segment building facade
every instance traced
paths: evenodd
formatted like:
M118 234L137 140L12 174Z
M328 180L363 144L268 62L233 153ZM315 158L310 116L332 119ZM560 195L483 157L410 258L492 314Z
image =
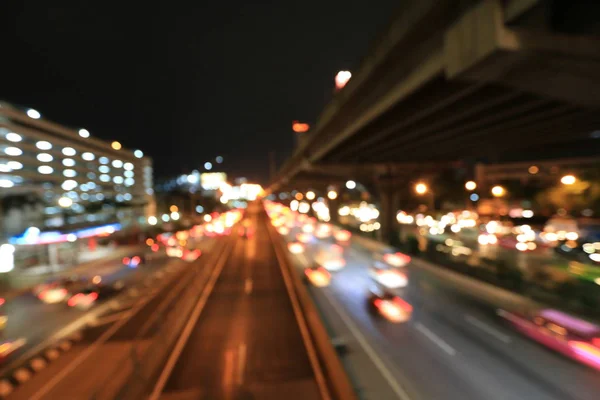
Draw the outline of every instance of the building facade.
M147 217L155 213L152 160L141 151L124 149L118 142L109 143L92 137L86 129L72 129L44 119L36 110L18 108L7 103L0 103L0 240L20 234L29 227L34 226L42 230L75 228L117 222L124 226L146 222Z

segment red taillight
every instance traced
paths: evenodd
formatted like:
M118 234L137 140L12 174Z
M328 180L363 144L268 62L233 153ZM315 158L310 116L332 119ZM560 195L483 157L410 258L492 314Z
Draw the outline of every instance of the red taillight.
M124 265L129 265L131 261L132 260L128 257L124 257L122 261Z
M381 308L382 303L382 299L377 298L376 300L375 298L374 304L377 308Z
M154 244L151 246L151 250L154 252L157 252L159 250L159 246L158 244Z
M70 298L67 303L68 303L68 305L72 307L76 305L79 300L83 295L84 294L78 293Z
M408 312L412 312L413 308L411 305L399 297L394 297L394 302L404 310L404 311Z
M0 298L0 306L4 304L5 304L5 299L4 298Z
M135 266L139 265L140 261L141 263L141 258L138 256L134 256L131 260L131 264Z
M592 341L593 345L599 348L600 348L600 338L593 338Z

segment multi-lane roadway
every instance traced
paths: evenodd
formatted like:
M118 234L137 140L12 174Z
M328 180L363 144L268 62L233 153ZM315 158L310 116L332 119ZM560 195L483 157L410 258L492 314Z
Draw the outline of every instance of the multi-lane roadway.
M352 241L344 248L345 268L333 274L330 287L309 289L334 337L346 345L346 363L359 392L369 399L562 399L592 400L600 398L599 372L555 353L519 334L497 316L494 309L456 292L451 284L435 277L425 269L419 268L420 262L416 259L408 269L410 282L406 298L414 307L413 317L408 323L394 324L370 313L366 305L366 296L373 282L366 271L374 258L374 253ZM330 248L333 239L320 240L313 237L304 254L294 256L299 274L308 266L319 252ZM296 226L285 239L293 241L300 230Z

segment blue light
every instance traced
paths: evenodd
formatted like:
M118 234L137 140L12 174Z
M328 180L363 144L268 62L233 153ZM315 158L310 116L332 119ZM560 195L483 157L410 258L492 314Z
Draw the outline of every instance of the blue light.
M470 196L470 200L475 202L479 200L479 195L475 193L472 193Z

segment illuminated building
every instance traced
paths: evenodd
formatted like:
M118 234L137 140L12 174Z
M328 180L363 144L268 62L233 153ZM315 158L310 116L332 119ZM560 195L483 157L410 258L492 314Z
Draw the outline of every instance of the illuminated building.
M71 226L99 226L117 222L126 225L132 223L146 223L147 217L154 214L154 199L152 169L152 161L139 150L127 150L117 142L107 142L97 139L84 128L72 129L44 119L40 112L30 109L21 109L6 103L0 103L0 199L3 203L0 236L10 237L21 234L28 228L34 226L42 230L62 230Z

